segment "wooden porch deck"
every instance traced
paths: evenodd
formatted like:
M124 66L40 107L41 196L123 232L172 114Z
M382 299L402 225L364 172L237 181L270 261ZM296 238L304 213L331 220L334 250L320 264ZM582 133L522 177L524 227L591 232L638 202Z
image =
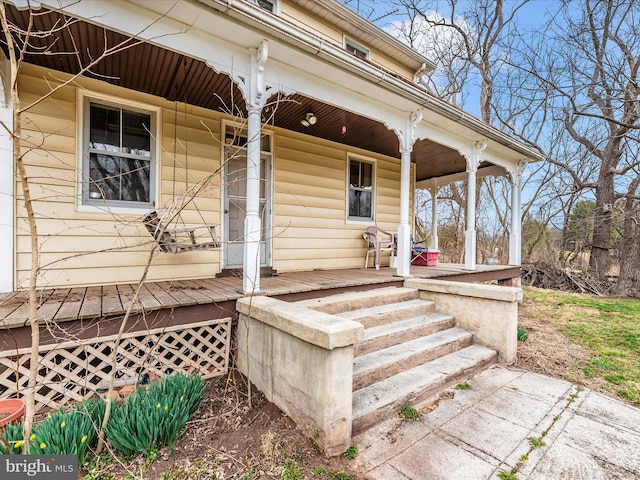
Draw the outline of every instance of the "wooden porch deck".
M38 292L41 304L38 311L41 321L56 322L105 318L124 315L133 299L136 284L121 284L78 288L45 289ZM400 284L404 279L395 275L395 269L383 267L378 270L371 268L313 271L284 273L261 279L261 294L271 296L321 296L328 290L366 289L385 284ZM240 278L226 277L175 281L151 282L144 285L138 302L132 309L132 313L139 313L198 305L217 304L233 301L245 296L242 292L242 282ZM457 281L479 282L493 280L506 280L520 276L520 267L497 265L491 266L479 265L476 271L465 270L462 264L439 264L434 267L411 266L411 276L421 278L438 278ZM23 291L0 294L0 328L23 328L28 322L28 293Z

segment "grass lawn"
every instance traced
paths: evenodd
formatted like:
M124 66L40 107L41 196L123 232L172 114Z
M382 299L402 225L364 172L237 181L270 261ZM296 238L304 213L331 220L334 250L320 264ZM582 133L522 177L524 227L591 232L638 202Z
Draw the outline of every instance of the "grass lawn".
M571 366L581 372L582 379L570 378L568 380L579 381L590 387L596 385L601 389L612 393L628 401L640 406L640 300L598 297L590 295L568 293L525 287L524 292L526 317L536 316L538 322L544 322L576 344L586 347L591 351L585 361ZM528 342L536 342L535 332L530 332ZM521 325L527 327L521 316Z

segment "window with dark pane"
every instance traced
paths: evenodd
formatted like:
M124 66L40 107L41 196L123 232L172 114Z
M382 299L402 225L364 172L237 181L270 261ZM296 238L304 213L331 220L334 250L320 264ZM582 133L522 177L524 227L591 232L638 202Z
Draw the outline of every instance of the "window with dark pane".
M261 8L272 13L276 13L276 0L253 0L253 2Z
M345 49L360 58L365 59L365 60L369 58L369 50L361 46L349 39L345 39Z
M349 167L349 211L348 216L351 218L358 218L373 219L373 163L356 160L350 160Z
M120 202L124 205L141 203L146 204L151 203L151 161L152 157L151 114L138 112L112 106L90 102L88 151L89 155L89 182L87 203L104 203L104 201Z

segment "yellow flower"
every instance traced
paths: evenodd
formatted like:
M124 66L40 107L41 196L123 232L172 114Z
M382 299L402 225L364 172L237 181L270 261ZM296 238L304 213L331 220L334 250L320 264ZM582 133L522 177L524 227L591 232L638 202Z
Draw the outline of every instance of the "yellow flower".
M40 449L45 449L47 445L45 444L47 443L41 442L39 446L40 446Z
M31 441L35 441L36 440L36 436L34 432L32 435L31 433L30 439Z
M84 435L81 439L81 443L85 443L86 442L88 437L86 436L88 435Z
M64 428L66 426L66 422L64 421L62 421L60 425L61 428Z
M183 394L180 398L180 402L182 402L184 400L184 396Z
M19 441L18 441L14 444L14 448L17 449L18 449L22 446L24 442L21 440Z
M161 408L161 404L160 401L157 405L157 408Z

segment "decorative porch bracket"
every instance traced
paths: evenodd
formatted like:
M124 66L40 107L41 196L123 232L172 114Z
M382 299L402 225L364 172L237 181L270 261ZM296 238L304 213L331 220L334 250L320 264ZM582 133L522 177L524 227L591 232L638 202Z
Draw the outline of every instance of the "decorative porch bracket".
M411 155L416 138L415 135L416 126L422 121L423 115L422 110L419 109L411 113L403 129L395 131L400 140L401 168L400 201L400 222L397 233L398 234L397 255L397 275L403 277L410 277L410 240L411 228L409 224L410 186L410 171Z
M352 424L352 395L354 346L364 339L364 327L360 323L266 296L252 296L238 300L237 309L240 314L238 325L238 368L257 389L295 421L305 434L314 439L329 457L340 454L350 445Z
M481 162L480 157L481 153L487 148L487 141L480 141L475 143L470 155L466 156L467 164L468 183L467 190L467 210L466 221L465 244L465 268L469 270L476 270L476 231L475 227L476 221L476 174Z
M15 247L14 240L14 193L15 171L13 145L14 114L12 102L11 87L11 66L4 53L0 52L0 163L2 167L0 171L0 244L2 248L0 252L0 265L5 265L0 271L0 292L11 292L14 288L13 278L14 266L14 251Z
M521 183L523 174L528 162L525 160L519 160L513 169L508 169L511 185L511 228L509 240L509 265L521 266L521 254L522 250L521 241Z
M246 213L244 223L243 292L249 294L258 292L260 288L260 258L261 222L259 210L260 188L260 150L261 128L261 111L268 97L268 88L265 81L265 64L268 58L268 40L263 40L257 49L253 48L249 50L251 62L251 66L248 78L234 77L242 91L247 102L248 117L247 122L247 160L246 183Z

